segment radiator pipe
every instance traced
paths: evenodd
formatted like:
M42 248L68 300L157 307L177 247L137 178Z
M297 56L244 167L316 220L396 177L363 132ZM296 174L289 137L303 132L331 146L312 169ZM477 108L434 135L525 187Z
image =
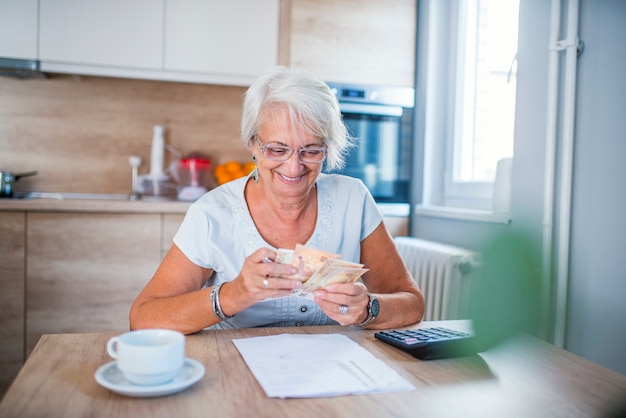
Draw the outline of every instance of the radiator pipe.
M543 238L542 271L542 318L550 318L550 311L552 296L552 270L553 228L555 165L555 158L557 123L558 97L559 52L556 47L559 37L561 13L560 0L551 0L551 13L549 47L546 132L543 206ZM547 341L551 332L548 321L544 321L543 328L540 332Z
M558 253L556 269L556 285L553 342L557 347L565 347L567 320L567 300L569 284L569 273L571 214L572 179L574 147L575 98L576 88L576 70L579 41L578 36L579 0L568 0L567 19L567 38L558 42L561 9L560 0L552 0L552 9L549 72L548 111L546 149L546 165L544 197L544 218L543 269L544 297L550 294L552 271L554 192L555 153L557 120L558 64L558 54L562 51L566 52L562 126L560 187L559 204L559 238L557 243ZM549 307L549 295L546 306Z
M566 59L564 91L563 131L560 181L559 216L559 241L556 312L555 325L555 344L560 347L565 347L567 319L567 300L569 285L571 214L572 181L574 148L575 108L577 65L578 48L579 44L578 36L579 0L568 0L568 34L563 47L566 51Z

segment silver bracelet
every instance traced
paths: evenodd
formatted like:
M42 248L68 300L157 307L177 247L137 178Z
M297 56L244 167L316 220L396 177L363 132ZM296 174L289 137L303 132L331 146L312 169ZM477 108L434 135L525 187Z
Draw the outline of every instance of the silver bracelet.
M211 303L213 311L215 315L219 320L223 320L228 319L233 317L235 315L225 315L222 310L219 298L219 294L221 287L225 282L220 283L215 285L214 286L211 292Z

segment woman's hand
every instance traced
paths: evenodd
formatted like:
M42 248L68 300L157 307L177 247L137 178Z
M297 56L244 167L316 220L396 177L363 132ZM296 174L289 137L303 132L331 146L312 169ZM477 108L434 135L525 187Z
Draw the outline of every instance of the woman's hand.
M270 297L279 297L289 295L292 290L301 286L301 281L289 277L298 272L297 268L287 264L280 264L275 262L276 252L268 248L260 248L246 258L239 275L232 281L223 285L220 294L225 313L231 315Z
M342 325L346 325L357 324L363 322L367 316L369 299L365 285L359 281L354 283L337 283L328 285L323 289L319 289L314 292L314 300L327 315Z

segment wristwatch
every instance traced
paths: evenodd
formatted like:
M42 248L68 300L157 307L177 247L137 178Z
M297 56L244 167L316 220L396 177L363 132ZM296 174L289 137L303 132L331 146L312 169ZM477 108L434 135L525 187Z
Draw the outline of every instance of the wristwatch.
M368 314L365 320L359 324L355 324L355 326L360 327L366 326L374 320L378 316L380 309L379 301L373 294L368 293L369 302L368 303Z

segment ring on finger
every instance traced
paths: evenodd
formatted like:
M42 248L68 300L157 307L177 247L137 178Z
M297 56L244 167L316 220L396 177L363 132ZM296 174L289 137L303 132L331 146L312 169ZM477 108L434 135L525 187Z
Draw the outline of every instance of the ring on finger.
M348 310L348 306L344 305L341 305L339 308L339 313L342 314L347 314Z
M263 287L266 289L270 288L269 287L269 282L267 278L264 278L262 284L263 282Z

